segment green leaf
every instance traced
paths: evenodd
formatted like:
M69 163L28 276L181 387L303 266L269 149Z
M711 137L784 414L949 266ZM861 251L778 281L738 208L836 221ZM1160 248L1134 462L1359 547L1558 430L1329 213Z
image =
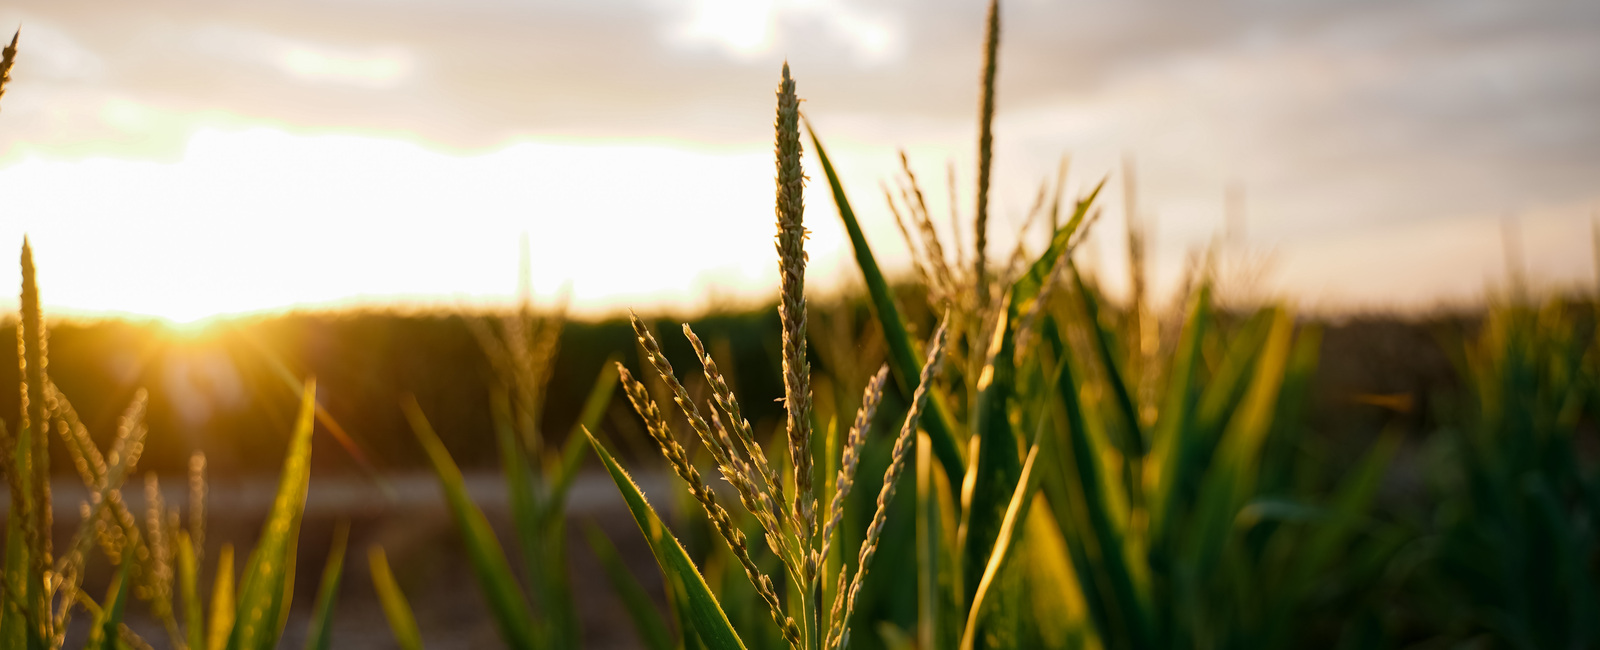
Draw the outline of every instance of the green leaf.
M987 565L973 597L960 647L964 650L972 650L975 645L987 598L995 586L1022 522L1031 504L1032 497L1038 486L1038 475L1035 470L1042 440L1036 440L1030 451L1022 468L1022 473L1007 509ZM1039 434L1048 436L1048 429Z
M1215 448L1228 419L1249 385L1254 364L1262 349L1275 313L1271 310L1263 310L1251 317L1230 343L1221 362L1203 391L1192 413L1181 423L1173 421L1169 447L1166 451L1158 481L1156 501L1161 504L1153 523L1151 548L1163 567L1171 561L1172 545L1177 544L1176 531L1184 528L1198 498L1203 477L1211 464ZM1197 332L1196 349L1204 338L1204 332ZM1198 350L1193 350L1195 363L1199 363ZM1191 372L1199 373L1200 368L1191 368Z
M266 650L275 647L282 630L282 616L286 614L292 592L291 579L297 544L297 536L309 486L311 446L315 401L315 381L309 379L304 386L300 409L274 502L260 539L247 564L239 594L234 623L228 644L229 650Z
M733 628L720 604L683 548L667 529L626 471L619 465L599 441L586 430L585 434L624 498L632 515L649 543L666 579L683 590L684 601L679 603L702 643L712 650L744 650L745 646Z
M1086 285L1075 264L1068 260L1069 270L1078 294L1082 299L1087 329L1091 333L1097 355L1103 368L1121 419L1124 425L1123 436L1118 439L1120 451L1128 458L1140 458L1148 451L1141 426L1138 407L1133 397L1129 384L1115 353L1116 344L1112 339L1113 335L1100 321L1098 301Z
M330 650L334 605L337 598L343 571L343 565L349 534L349 521L342 521L336 529L331 549L323 571L313 617L307 639L306 650Z
M541 521L540 505L534 482L533 470L521 439L516 432L509 399L504 391L494 391L491 396L491 409L496 439L512 517L524 560L525 576L541 605L549 607L549 599L544 592L546 581L542 572L549 569L545 564L546 537L550 534ZM536 632L545 627L537 622L530 621ZM531 619L534 615L531 607L522 607ZM444 473L436 470L441 479L441 487L445 485ZM463 536L471 536L470 532L462 525ZM486 587L486 596L493 598Z
M830 186L835 204L850 238L858 266L861 270L887 345L890 364L901 397L909 404L919 383L922 356L916 353L910 334L894 300L892 292L871 251L839 179L814 129L807 119L806 126ZM966 466L959 448L953 417L939 392L929 391L931 407L922 417L922 429L928 432L934 444L934 449L953 491L961 482Z
M1165 531L1173 515L1171 508L1179 502L1172 497L1173 490L1186 484L1181 474L1193 466L1195 453L1192 424L1197 400L1198 372L1202 364L1201 345L1211 322L1210 285L1201 284L1189 307L1169 376L1165 397L1153 434L1152 444L1159 466L1154 489L1147 494L1150 515L1151 547L1154 552L1161 552L1165 547Z
M977 386L978 394L972 418L974 434L970 442L969 470L964 480L962 518L958 539L963 590L961 602L970 609L999 532L1006 508L1021 471L1017 437L1011 425L1009 413L1015 390L1015 342L1013 325L1017 314L1012 294L1008 291L994 327L995 340L989 345L989 356Z
M123 647L120 630L126 605L130 568L134 562L132 552L126 552L118 571L109 587L102 609L97 613L86 650L116 650Z
M1214 461L1202 481L1191 543L1187 548L1189 565L1201 576L1206 575L1220 558L1238 512L1253 494L1259 471L1259 459L1262 445L1271 426L1290 354L1294 328L1294 318L1284 309L1274 311L1271 329L1245 396L1235 411L1219 444Z
M552 510L558 511L579 469L589 447L583 432L587 430L596 430L614 397L619 379L617 364L621 357L614 353L601 367L600 371L586 399L578 420L570 430L562 452L560 465L552 480L549 502Z
M397 585L382 548L374 545L369 550L369 565L373 583L396 643L403 650L422 650L423 646L419 630L411 609L404 595Z
M205 637L203 607L200 596L198 582L198 567L192 541L187 532L179 529L177 536L177 576L183 608L186 642L193 650L203 650Z
M931 449L932 443L924 431L918 437L916 452L916 505L915 526L918 571L917 578L918 593L917 640L920 647L930 650L942 650L951 646L953 633L947 633L948 597L941 581L941 569L944 564L942 511Z
M651 599L648 593L627 568L608 537L592 522L584 528L590 547L610 582L614 592L622 601L644 646L650 650L671 650L676 647L669 629Z
M1051 419L1057 435L1045 437L1041 446L1041 483L1063 538L1067 541L1082 594L1101 639L1109 648L1150 648L1154 635L1148 608L1135 583L1125 552L1124 532L1112 515L1098 459L1103 451L1089 434L1080 395L1082 386L1073 368L1078 359L1068 353L1058 364L1054 385L1058 396Z
M234 549L230 543L224 543L219 552L213 587L211 593L211 610L206 627L207 633L205 648L209 650L222 650L226 645L232 630L235 615L234 568Z
M975 596L1001 531L1002 521L1021 472L1020 443L1010 420L1012 404L1017 398L1016 342L1021 328L1020 315L1031 307L1068 249L1073 236L1103 185L1103 181L1085 199L1079 202L1070 221L1054 233L1051 245L1007 290L994 327L994 339L987 347L989 356L978 382L978 393L972 418L974 428L968 473L963 488L963 519L959 534L964 590L963 601L971 612L976 603Z
M1050 280L1062 256L1070 251L1071 245L1089 210L1107 181L1103 180L1085 197L1077 202L1074 212L1069 221L1054 232L1050 243L1044 252L1030 266L1028 270L1015 280L1010 288L1013 302L1018 313L1026 312Z
M536 648L538 636L534 628L530 606L516 583L503 551L482 511L470 499L460 472L413 397L407 396L401 403L403 411L432 465L450 510L465 543L471 565L495 619L503 640L510 646L519 650Z

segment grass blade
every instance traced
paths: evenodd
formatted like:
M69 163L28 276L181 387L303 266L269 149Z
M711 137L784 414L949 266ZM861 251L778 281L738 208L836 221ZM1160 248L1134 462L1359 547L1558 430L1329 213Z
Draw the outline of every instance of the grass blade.
M400 403L416 437L430 460L450 510L465 543L473 570L489 604L503 639L511 648L528 649L538 647L530 606L516 583L503 551L483 513L469 498L461 473L414 399L408 396Z
M1173 515L1170 509L1173 504L1172 491L1182 484L1173 482L1192 460L1195 450L1191 448L1195 437L1191 428L1193 413L1196 406L1198 374L1202 361L1200 357L1201 345L1210 325L1211 313L1209 285L1202 285L1193 299L1184 322L1180 341L1170 370L1166 395L1153 435L1152 444L1158 465L1157 483L1148 494L1148 510L1151 514L1150 530L1152 550L1164 550L1165 530Z
M1040 477L1064 538L1074 545L1074 567L1103 642L1110 647L1150 648L1153 633L1146 605L1134 583L1133 576L1124 553L1124 533L1110 512L1104 481L1098 461L1101 451L1089 433L1079 392L1081 384L1074 370L1076 356L1064 355L1058 364L1054 384L1058 393L1057 412L1053 418L1058 435L1044 438L1044 454L1048 464Z
M330 650L334 605L337 598L343 571L343 565L349 534L349 522L344 520L336 529L333 544L322 575L312 621L307 638L306 650Z
M382 548L375 546L369 549L369 565L374 586L397 645L403 650L422 650L423 646L419 630L411 609L395 580Z
M86 650L116 650L123 645L119 642L123 616L126 606L130 569L134 561L132 553L126 553L117 573L108 589L107 595L101 610L96 617Z
M265 650L275 647L281 631L281 616L287 612L292 585L290 581L297 543L297 536L309 486L311 446L315 401L315 381L309 379L304 386L299 414L272 509L260 539L248 562L239 593L234 625L228 643L229 650Z
M994 326L995 340L989 347L990 354L978 384L978 394L972 418L973 430L969 468L963 484L963 516L957 539L962 580L962 602L970 611L981 579L1002 524L1009 495L1015 488L1021 469L1018 448L1019 444L1009 417L1010 403L1015 393L1015 343L1013 323L1017 313L1009 293Z
M620 466L599 441L586 431L590 443L621 492L631 513L649 543L668 582L673 583L683 590L684 600L679 604L686 610L687 618L704 646L713 650L744 650L745 645L733 628L720 604L683 548L667 529L626 471Z
M535 592L535 598L542 606L549 607L547 595L544 591L545 581L542 572L546 570L544 549L546 532L541 520L540 505L531 464L523 442L514 425L509 397L502 391L495 391L491 396L491 409L497 446L517 538L524 560L525 579ZM451 488L446 486L445 471L436 469L442 488L448 492ZM461 524L463 537L472 535L465 524ZM521 610L533 615L532 607L525 607Z
M1074 211L1067 223L1055 230L1046 249L1010 287L1017 313L1024 313L1030 309L1032 301L1037 298L1052 278L1063 255L1070 254L1079 230L1106 182L1103 178L1088 195L1076 203Z
M835 204L850 238L858 266L861 270L877 317L884 334L891 366L901 397L909 404L919 381L922 355L917 354L905 323L895 303L890 287L876 262L838 177L813 127L807 121L806 126L830 186ZM940 394L935 391L930 393L932 408L922 417L922 426L934 443L934 450L953 491L965 474L966 465L959 448L954 421ZM959 501L960 495L951 495Z
M591 523L584 528L591 549L600 563L614 591L621 600L634 624L635 629L643 645L649 650L671 650L676 647L669 629L644 588L628 570L611 541L598 527Z
M917 543L918 587L917 647L939 650L949 647L950 641L946 636L944 627L946 594L940 579L941 567L944 563L942 514L939 491L932 458L931 441L923 431L918 440L916 466L916 506L915 531Z
M960 647L964 650L972 650L977 636L986 598L998 579L1009 551L1031 503L1032 497L1038 485L1038 475L1035 469L1042 440L1036 440L1028 455L1014 493L1008 504L992 553L973 597ZM1047 435L1047 429L1039 435Z
M189 648L200 650L204 648L205 637L203 607L200 596L198 584L198 568L193 544L188 532L180 530L177 536L177 575L183 607L186 642Z
M971 612L978 587L1001 529L1006 509L1021 472L1020 444L1010 418L1012 403L1018 395L1016 359L1017 341L1021 329L1027 327L1020 315L1032 310L1060 261L1067 255L1075 232L1081 224L1103 185L1104 181L1087 197L1078 203L1071 220L1053 234L1051 244L1008 289L994 326L994 340L988 347L989 355L978 384L978 394L972 419L974 439L968 473L963 484L963 519L957 542L961 550L963 601Z
M1112 339L1113 335L1100 321L1098 301L1086 285L1076 266L1069 260L1069 270L1078 294L1082 299L1085 318L1094 343L1096 352L1112 391L1113 398L1125 427L1119 445L1123 454L1129 458L1141 458L1148 450L1139 417L1139 411L1132 394L1128 380L1114 352L1115 343Z
M220 549L211 597L211 609L207 625L206 650L221 650L225 647L233 626L235 613L234 572L234 551L232 545L225 543Z
M558 509L557 504L562 504L589 447L583 432L587 430L596 430L612 402L619 379L617 364L621 357L614 354L604 363L585 401L578 420L571 429L562 452L559 469L552 478L549 501L552 509Z
M1257 462L1263 443L1270 428L1291 350L1295 322L1286 310L1278 309L1274 313L1270 330L1245 396L1231 418L1218 446L1213 466L1202 482L1192 530L1194 535L1187 559L1192 570L1203 576L1215 565L1233 528L1236 514L1253 492L1258 469Z
M1249 385L1255 362L1262 351L1275 311L1263 310L1250 318L1230 343L1224 356L1199 398L1199 402L1181 428L1173 431L1173 446L1167 452L1157 489L1162 506L1153 523L1152 551L1167 555L1177 542L1173 536L1186 527L1200 493L1202 479L1211 461L1229 414L1233 412Z

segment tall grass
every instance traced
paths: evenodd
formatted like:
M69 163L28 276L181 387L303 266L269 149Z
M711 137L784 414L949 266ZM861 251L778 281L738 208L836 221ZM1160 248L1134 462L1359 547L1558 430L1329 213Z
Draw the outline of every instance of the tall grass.
M235 593L231 546L224 546L216 565L210 619L205 618L199 582L204 550L204 457L196 453L191 466L191 493L187 527L177 507L166 505L154 474L146 476L144 521L137 518L122 497L122 487L136 465L144 446L146 396L141 389L121 418L109 449L100 450L64 394L49 381L44 330L31 247L25 240L22 257L23 280L21 338L24 411L16 437L5 436L6 476L13 503L7 521L4 601L0 603L0 648L63 648L73 613L81 607L93 618L85 648L151 647L122 622L130 600L142 600L165 630L171 647L223 650L275 647L288 615L300 522L309 484L310 441L315 394L314 382L307 382L276 498ZM81 521L59 558L52 554L48 457L42 452L53 424L90 496L80 507ZM328 565L314 623L313 648L327 648L344 535L340 535ZM81 590L81 582L96 546L117 570L107 594L100 601Z
M1458 361L1471 398L1459 423L1435 439L1439 462L1434 466L1438 505L1431 518L1422 521L1428 553L1409 585L1416 614L1440 628L1442 641L1514 648L1594 647L1600 640L1600 623L1596 619L1600 558L1594 527L1600 516L1600 473L1595 470L1592 440L1600 379L1600 353L1592 316L1561 300L1537 306L1519 298L1492 308L1477 338L1460 343Z
M1287 307L1270 307L1232 326L1214 311L1208 277L1197 277L1178 336L1156 355L1139 294L1126 309L1113 309L1071 258L1094 220L1100 185L1078 200L1039 255L1020 249L1005 266L990 268L983 251L993 117L999 7L990 4L981 105L974 269L970 274L952 273L909 162L896 214L905 213L919 228L901 228L935 304L903 309L888 286L815 130L812 142L853 246L892 359L919 346L904 314L950 311L952 372L934 379L934 401L955 404L923 441L941 471L918 476L916 643L925 648L1101 646L1123 648L1216 646L1267 647L1296 645L1337 559L1371 542L1359 531L1393 444L1379 445L1359 469L1328 493L1297 491L1268 478L1293 474L1298 459L1279 450L1294 448L1301 429L1294 420L1316 362L1318 331L1299 327ZM1049 212L1051 224L1060 224L1063 178L1042 188L1032 216ZM884 599L908 598L904 590L884 589ZM1139 250L1139 232L1130 231L1130 247ZM1133 285L1142 286L1142 271L1135 265ZM1055 607L1030 610L1030 603L1053 603ZM1003 291L988 291L988 277Z
M488 398L514 525L521 576L468 491L459 468L415 399L400 405L439 482L500 636L512 648L582 648L566 548L566 498L589 448L614 482L662 572L674 630L596 527L588 540L647 648L848 648L1267 648L1396 646L1591 647L1598 642L1600 480L1589 441L1600 399L1600 329L1567 303L1498 305L1458 359L1471 396L1458 427L1435 437L1433 512L1406 520L1378 506L1401 440L1383 434L1348 467L1324 468L1302 417L1317 369L1322 332L1283 304L1219 305L1216 273L1197 266L1163 337L1144 287L1144 235L1128 209L1131 297L1113 300L1074 258L1099 216L1103 178L1069 198L1067 164L1043 184L1010 256L988 254L1001 11L995 0L985 19L974 211L961 214L952 166L950 230L941 235L910 157L900 156L902 177L882 190L911 254L919 291L895 292L882 271L816 130L800 113L796 84L785 63L777 89L775 172L783 420L781 436L762 441L719 363L688 324L682 328L705 382L680 377L651 328L635 315L630 322L644 362L640 378L619 363L603 367L562 447L547 439L542 418L564 316L534 314L529 303L500 321L467 320L499 382ZM134 513L121 493L145 446L146 393L136 393L103 451L49 375L48 339L31 244L24 238L18 335L20 411L0 431L0 467L10 494L0 592L0 650L61 648L75 612L89 616L84 648L152 648L124 622L131 606L142 603L174 648L223 650L276 648L290 610L317 408L315 382L306 381L273 506L239 574L231 546L222 545L206 591L205 457L191 460L187 510L165 502L157 479L146 477L145 513ZM814 332L807 298L802 123L861 271L884 363L857 350L854 329L824 317ZM598 425L618 384L704 524L713 555L681 542L603 441ZM89 493L70 541L54 549L49 457L53 430ZM367 560L382 607L400 648L422 648L423 636L382 548L372 547ZM340 526L320 582L306 647L329 649L349 530ZM85 593L82 582L98 550L114 574L104 595ZM0 59L0 95L4 95L18 49L15 36ZM1028 225L1048 222L1048 241L1030 244ZM1128 164L1122 180L1132 207L1135 190ZM813 373L811 352L835 359ZM960 236L968 215L973 226L970 248ZM720 491L703 458L730 487Z
M1169 364L1137 364L1148 351L1143 324L1121 329L1071 258L1095 219L1100 183L1060 217L1063 179L1041 189L1036 215L1048 209L1055 232L1037 255L1020 248L1003 267L991 268L984 254L999 15L997 3L990 6L980 117L980 168L972 272L952 271L908 159L897 215L909 215L921 240L900 222L936 305L919 305L916 313L947 312L927 342L917 341L881 271L815 129L811 141L857 256L890 358L866 391L856 422L842 439L829 515L820 526L806 333L797 102L786 65L779 86L777 137L779 255L788 466L774 470L709 355L685 326L715 398L703 410L679 380L648 326L634 318L637 340L685 421L755 522L783 572L784 589L758 564L745 534L698 471L651 392L624 370L621 381L651 436L732 553L790 648L845 648L856 636L876 644L894 642L894 629L860 632L855 618L874 575L869 567L890 521L890 504L907 465L916 457L916 590L879 588L874 599L915 599L917 645L928 648L1093 645L1134 648L1207 645L1290 646L1293 619L1337 554L1348 546L1388 456L1385 445L1329 498L1290 493L1261 477L1280 476L1289 460L1274 452L1300 433L1290 420L1315 366L1317 332L1300 332L1287 308L1270 308L1227 328L1213 314L1208 280L1199 280ZM687 610L694 635L708 647L745 647L707 582L613 458L594 442ZM860 529L855 560L829 564L830 550L847 545L841 525L864 442L891 373L899 400L887 421L901 422L869 522ZM1303 525L1284 513L1326 512L1326 525ZM1243 592L1254 598L1227 611L1218 597ZM1148 398L1138 388L1142 382L1167 384ZM1030 602L1060 604L1060 611L1028 610ZM941 371L946 354L957 361Z
M743 570L790 648L847 648L853 632L849 623L880 540L899 478L907 462L927 394L926 386L943 359L942 326L921 365L921 387L912 397L878 495L876 511L858 548L855 572L823 573L854 475L858 456L888 373L885 367L867 388L839 464L835 494L826 513L816 511L823 495L816 478L810 365L807 355L807 311L804 289L805 263L799 101L787 64L783 68L777 94L776 140L778 253L779 261L788 467L776 471L742 415L737 400L696 335L685 324L684 333L693 344L715 398L704 412L684 387L650 330L635 316L632 324L646 359L667 386L672 399L723 478L733 485L743 507L759 524L768 549L779 559L789 598L781 597L776 581L756 563L747 537L702 477L646 387L624 370L620 370L625 391L672 469L701 507ZM598 440L591 437L671 581L681 585L695 625L693 633L709 647L745 648L745 644L676 540L660 529L660 519ZM793 490L792 500L784 497L786 482Z
M567 561L565 501L588 447L582 431L596 428L615 391L618 373L603 365L562 449L548 451L541 421L546 387L551 376L565 312L559 309L549 315L536 314L525 291L519 310L496 323L465 317L498 378L498 387L490 396L494 430L514 521L517 547L522 553L524 586L518 583L507 556L481 510L470 498L460 471L417 402L408 396L400 404L434 471L449 508L466 545L473 572L492 611L502 640L511 648L582 648ZM372 549L373 577L395 636L406 647L420 647L421 637L404 595L387 573L388 564L380 549Z

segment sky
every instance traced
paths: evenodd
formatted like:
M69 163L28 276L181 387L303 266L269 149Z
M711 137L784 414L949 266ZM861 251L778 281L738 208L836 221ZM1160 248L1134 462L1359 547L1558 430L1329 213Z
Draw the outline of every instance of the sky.
M579 314L612 313L623 308L687 310L774 298L772 118L779 67L788 60L810 117L838 166L874 249L892 271L906 272L908 255L878 190L906 150L939 216L948 213L946 165L954 165L959 231L942 233L970 245L984 2L980 0L344 0L99 2L46 0L0 6L0 30L21 26L20 53L0 110L0 242L34 242L46 308L63 315L143 315L178 321L289 308L403 305L459 307L509 302L517 289L522 240L538 300L568 295ZM1082 256L1115 289L1125 274L1125 169L1133 169L1132 201L1151 238L1156 292L1173 288L1188 256L1208 247L1259 276L1259 291L1328 310L1380 308L1470 300L1506 283L1508 259L1519 259L1536 287L1592 287L1596 277L1594 224L1600 200L1600 2L1528 0L1147 2L1015 0L1002 5L991 258L1008 255L1038 183L1070 155L1070 193L1110 177L1104 217ZM814 158L808 158L811 286L818 293L847 290L860 280ZM1222 238L1229 188L1237 194L1241 227ZM0 283L16 287L16 267L2 265Z

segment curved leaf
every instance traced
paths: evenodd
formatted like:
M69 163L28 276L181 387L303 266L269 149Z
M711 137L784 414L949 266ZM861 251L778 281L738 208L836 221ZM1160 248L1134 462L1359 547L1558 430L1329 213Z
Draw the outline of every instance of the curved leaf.
M646 591L636 578L631 574L608 537L594 523L589 523L584 529L589 545L611 584L614 591L621 600L634 624L635 630L644 646L650 650L671 650L676 647L668 627Z
M344 559L349 535L349 521L342 521L336 530L333 543L322 576L312 621L307 638L306 650L330 650L331 646L332 616L342 576Z
M462 475L413 397L407 396L401 404L404 413L432 465L450 510L465 543L472 568L490 606L503 640L510 646L520 650L538 647L530 606L515 581L507 559L486 518L467 493Z
M720 604L681 545L671 534L628 474L589 431L585 429L585 434L624 498L630 511L650 545L666 579L683 590L686 599L679 605L686 609L686 617L694 626L693 631L707 648L714 650L745 650L745 645L733 628Z
M308 380L304 385L300 410L275 499L263 533L247 564L240 591L233 626L228 645L229 650L266 650L275 647L282 630L282 617L287 611L292 591L291 579L296 552L298 532L309 486L311 446L315 401L315 380Z
M374 586L397 645L403 650L423 650L420 634L412 610L395 580L382 548L374 545L369 550L369 565Z
M807 119L806 126L831 189L834 201L851 241L857 263L862 272L873 306L887 343L889 359L901 397L909 403L920 379L921 356L915 352L913 342L897 306L887 281L879 268L852 209L838 177L814 129ZM962 457L955 432L954 419L939 392L930 392L932 408L922 417L922 428L929 433L934 445L934 450L953 491L964 475L966 464Z

